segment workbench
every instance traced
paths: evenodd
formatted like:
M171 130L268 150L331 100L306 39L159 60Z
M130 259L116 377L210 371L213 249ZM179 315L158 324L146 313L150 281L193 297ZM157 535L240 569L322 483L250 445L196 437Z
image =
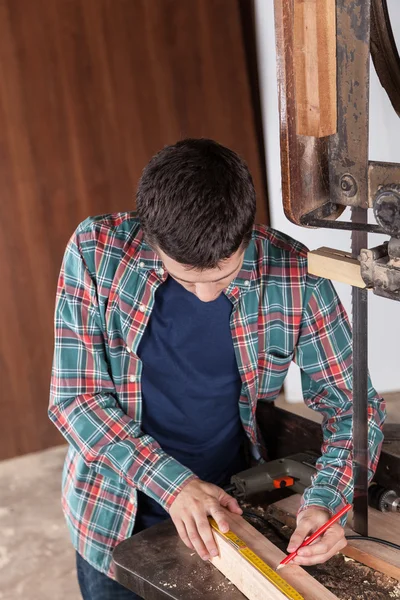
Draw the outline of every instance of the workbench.
M127 588L147 600L171 599L176 600L220 600L225 597L230 600L244 600L244 596L211 564L202 560L194 550L189 550L180 540L172 521L168 520L149 529L137 534L121 543L116 549L113 556L116 570L116 579Z
M180 540L172 521L168 520L123 541L115 550L113 556L116 569L116 579L127 588L147 600L194 600L198 599L207 600L244 600L244 595L225 579L217 569L207 562L202 561L194 550L189 550ZM297 452L311 450L318 452L322 441L321 428L319 424L277 408L267 403L261 403L257 411L257 420L267 443L269 457L273 459ZM313 568L312 573L325 586L327 581L332 581L334 589L347 580L354 595L344 593L343 597L355 600L373 597L377 600L390 598L389 593L382 585L382 581L386 578L375 571L357 563L348 562L341 556L330 560L327 564ZM382 484L399 488L400 484L400 452L399 443L391 430L387 428L387 437L385 441L377 473ZM282 550L286 548L287 542L283 541L281 536L271 537L271 531L262 530L263 534ZM275 503L279 498L270 495L268 504ZM262 501L256 498L252 511ZM368 595L364 594L363 588L368 588ZM257 527L257 523L251 523Z
M116 578L124 586L147 600L229 600L245 600L244 596L210 563L202 561L195 552L188 549L180 540L171 520L167 520L124 541L114 550L114 562L116 569ZM351 600L387 600L391 597L400 597L400 584L372 568L356 562L340 554L334 557L324 564L306 569L314 578L342 599ZM284 551L293 528L283 525L274 518L280 504L279 501L264 509L260 506L250 508L263 516L263 526L253 520L252 525L258 529L279 548ZM290 517L290 510L283 516Z

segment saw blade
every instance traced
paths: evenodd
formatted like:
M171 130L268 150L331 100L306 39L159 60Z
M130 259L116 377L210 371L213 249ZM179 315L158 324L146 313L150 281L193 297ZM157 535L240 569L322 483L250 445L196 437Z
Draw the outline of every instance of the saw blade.
M353 458L354 480L354 519L353 526L355 531L361 535L368 535L368 292L366 288L360 288L352 286L352 318L353 340ZM361 249L368 247L368 233L363 231L352 231L351 248L353 257L358 258ZM368 223L368 210L358 207L351 207L351 222Z

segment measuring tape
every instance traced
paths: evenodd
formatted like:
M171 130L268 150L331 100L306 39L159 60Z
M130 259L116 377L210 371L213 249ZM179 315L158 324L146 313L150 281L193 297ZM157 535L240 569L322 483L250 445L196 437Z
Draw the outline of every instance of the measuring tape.
M290 600L304 600L304 598L282 578L268 565L249 548L243 540L242 540L231 531L224 533L220 531L217 524L213 518L209 517L210 525L222 536L230 542L247 561L265 577Z

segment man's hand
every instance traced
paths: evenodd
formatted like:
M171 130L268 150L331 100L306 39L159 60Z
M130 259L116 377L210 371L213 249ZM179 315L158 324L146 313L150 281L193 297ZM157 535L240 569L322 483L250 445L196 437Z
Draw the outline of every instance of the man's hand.
M221 531L226 532L230 529L222 507L233 513L242 514L242 510L236 500L217 486L197 479L188 483L178 495L172 504L169 512L180 537L187 547L196 550L200 557L205 560L218 555L218 551L207 516L213 517Z
M344 548L347 544L345 537L344 530L339 523L335 523L320 537L308 546L300 549L297 556L291 561L295 564L302 565L311 565L323 563ZM291 538L287 549L289 553L294 551L300 546L304 539L313 533L325 523L331 517L328 511L319 507L310 507L299 513L297 520L297 527Z

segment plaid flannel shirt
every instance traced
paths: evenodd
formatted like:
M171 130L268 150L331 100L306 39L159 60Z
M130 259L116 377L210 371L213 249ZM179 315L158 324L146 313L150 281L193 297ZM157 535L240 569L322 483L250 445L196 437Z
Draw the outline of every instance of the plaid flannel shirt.
M157 500L167 511L183 486L196 475L164 452L156 440L141 431L141 378L142 364L137 355L137 349L151 314L156 289L168 277L159 258L145 242L135 213L122 213L86 219L78 228L68 243L58 283L55 320L55 346L49 415L70 445L63 473L63 506L75 548L95 568L113 577L111 554L113 548L133 532L137 503L137 489ZM351 332L347 317L330 281L307 274L307 248L285 235L263 226L256 226L240 272L224 292L232 303L231 330L242 386L239 402L240 417L248 439L262 457L263 448L256 422L257 401L273 401L279 393L292 360L300 367L304 399L307 405L323 415L323 447L312 484L303 495L302 508L316 504L335 512L353 497L352 443L352 357ZM380 451L385 410L383 401L369 385L369 476L375 471Z

